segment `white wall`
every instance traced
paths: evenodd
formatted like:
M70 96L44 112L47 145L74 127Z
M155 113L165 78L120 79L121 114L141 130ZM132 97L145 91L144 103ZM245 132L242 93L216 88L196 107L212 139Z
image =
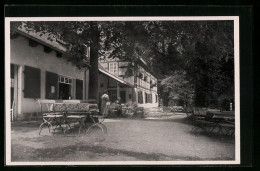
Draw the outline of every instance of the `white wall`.
M10 59L11 63L18 65L21 69L23 71L25 65L41 69L41 98L44 99L45 97L45 71L47 71L77 79L84 80L84 72L81 72L74 66L72 64L61 58L56 57L56 52L53 51L49 53L45 53L43 50L43 46L39 45L35 47L30 47L28 44L28 39L21 36L11 40L11 44L10 49L11 54ZM21 78L20 89L20 105L20 110L18 110L18 114L24 113L39 112L39 105L35 99L28 98L24 98L24 94L22 90L24 89L24 79L23 72L20 72L20 75L17 76ZM75 98L75 87L73 93ZM87 75L88 77L88 70ZM89 85L82 85L85 86Z
M153 107L157 107L159 106L158 99L157 97L157 102L155 101L156 99L155 95L156 97L157 93L156 92L150 91L140 88L136 88L135 90L136 96L137 99L138 97L138 91L142 91L143 95L143 104L139 104L138 101L138 99L136 100L138 104L139 107L149 108ZM152 94L152 103L145 103L145 92L149 94Z

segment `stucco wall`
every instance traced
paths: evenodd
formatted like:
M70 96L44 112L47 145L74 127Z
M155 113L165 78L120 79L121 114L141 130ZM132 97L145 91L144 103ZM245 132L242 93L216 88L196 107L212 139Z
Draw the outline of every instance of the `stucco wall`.
M39 45L35 47L30 47L28 43L28 39L21 36L10 40L11 42L10 50L11 54L10 59L11 63L18 65L21 70L22 71L24 70L24 65L25 65L41 69L41 99L45 99L45 71L53 72L57 74L66 76L74 79L78 79L83 80L84 78L84 72L79 71L76 67L69 63L65 60L61 58L56 57L56 53L53 51L49 53L45 53L43 46ZM25 113L38 112L40 109L38 104L35 99L28 98L24 98L23 90L24 88L24 82L23 78L24 78L23 72L18 73L18 75L21 79L19 90L21 94L19 98L20 98L20 109L17 110L18 114ZM72 88L73 97L75 97L75 87ZM88 87L88 83L83 85L84 86ZM75 81L73 81L73 86L75 86ZM88 77L88 70L87 72L87 79Z
M135 88L135 93L136 97L138 98L138 92L138 91L142 91L143 95L143 104L139 104L139 102L138 105L140 107L149 108L154 107L158 107L159 105L158 100L158 96L157 99L157 103L156 101L156 97L154 97L158 94L157 93L150 91L140 88ZM151 94L152 94L152 103L145 103L145 92ZM137 102L138 102L138 100L137 98Z
M43 50L43 46L39 45L35 47L31 47L28 45L28 41L25 37L20 36L19 37L15 39L11 39L11 63L13 63L19 65L26 65L34 67L39 68L44 71L48 71L67 76L80 79L83 79L83 72L81 72L74 66L70 63L67 63L67 61L61 58L56 57L56 53L53 51L49 53L45 53Z

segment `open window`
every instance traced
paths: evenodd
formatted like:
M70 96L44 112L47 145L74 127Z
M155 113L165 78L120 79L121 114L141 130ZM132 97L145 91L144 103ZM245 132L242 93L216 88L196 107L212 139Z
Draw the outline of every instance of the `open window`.
M59 84L59 99L70 99L72 98L71 94L72 80L71 78L63 76L60 75L59 78L58 82Z

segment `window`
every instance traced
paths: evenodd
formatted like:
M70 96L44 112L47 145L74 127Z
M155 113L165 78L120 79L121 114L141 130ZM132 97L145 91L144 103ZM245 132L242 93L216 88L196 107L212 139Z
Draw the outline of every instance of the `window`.
M143 93L144 92L140 91L138 93L138 102L139 104L143 104Z
M68 99L72 98L71 93L72 79L68 77L62 76L60 75L58 80L59 84L59 99Z
M109 72L112 74L118 75L118 63L116 62L111 62L113 63L109 63Z
M27 66L25 66L24 75L24 98L40 98L41 78L40 69L35 68Z
M145 103L152 103L152 94L145 93Z
M64 76L59 76L59 83L70 84L72 84L72 79Z
M145 93L145 103L153 103L153 98L152 94Z
M147 76L144 76L144 81L147 81Z

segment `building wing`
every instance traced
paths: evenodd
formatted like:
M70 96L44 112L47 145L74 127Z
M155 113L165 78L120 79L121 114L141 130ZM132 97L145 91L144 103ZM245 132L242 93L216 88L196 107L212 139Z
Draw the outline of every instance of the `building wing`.
M104 74L108 76L109 77L110 77L123 84L127 85L131 87L134 87L134 85L132 85L129 83L123 80L118 77L114 76L116 75L111 74L105 69L102 67L100 63L99 62L98 68L99 66L99 71Z

